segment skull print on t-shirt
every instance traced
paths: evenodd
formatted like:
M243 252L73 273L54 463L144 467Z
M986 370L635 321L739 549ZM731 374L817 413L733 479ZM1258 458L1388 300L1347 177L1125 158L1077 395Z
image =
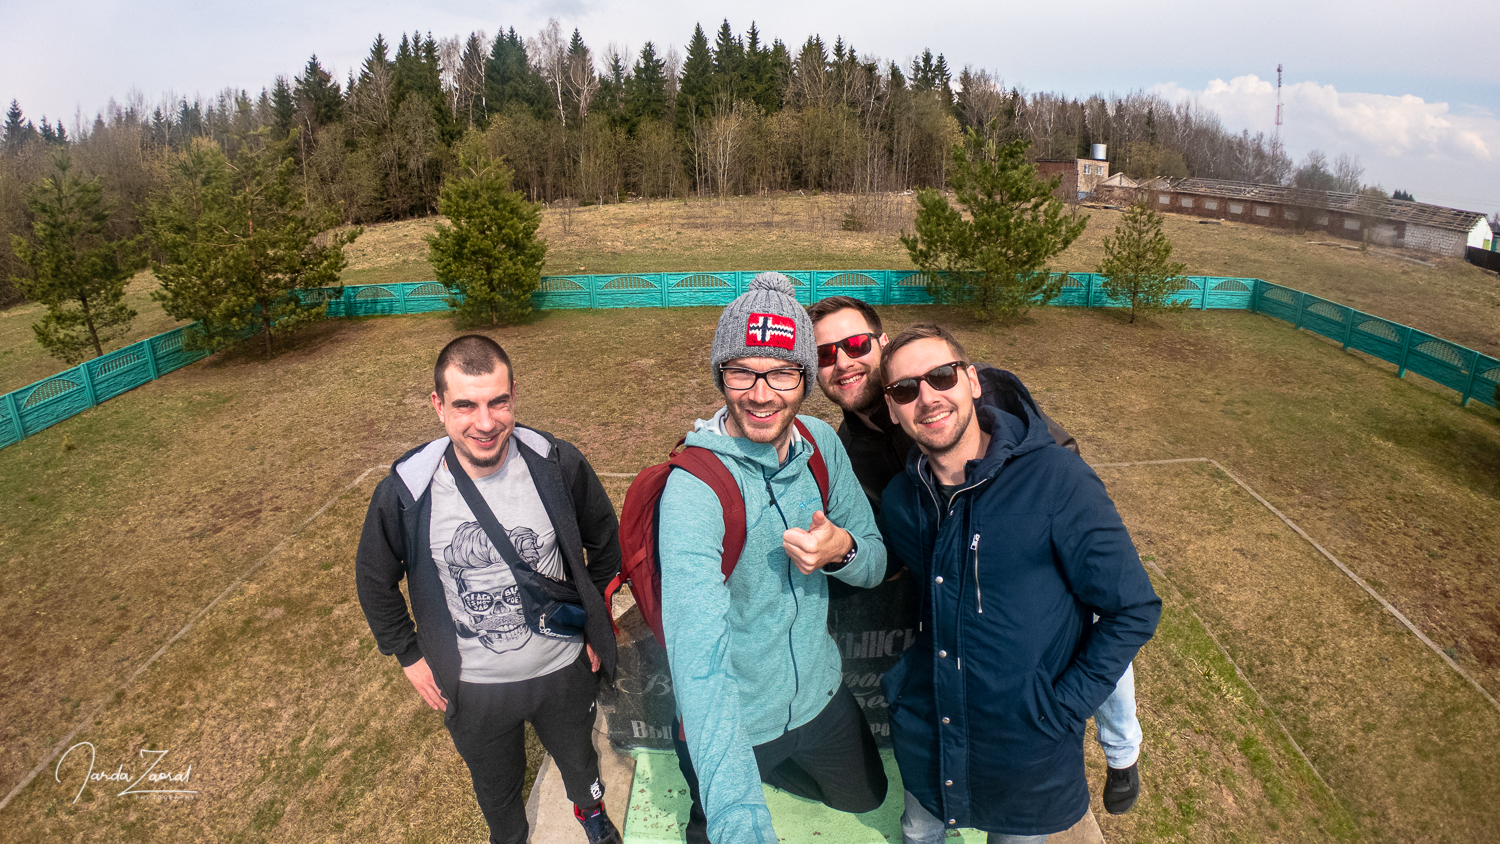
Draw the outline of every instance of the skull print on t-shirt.
M460 680L477 683L510 682L540 676L565 667L579 654L582 638L556 639L534 635L526 623L513 573L459 494L447 466L441 466L431 481L431 514L429 548L444 584L445 599L454 624L461 663ZM513 441L499 470L474 482L522 559L540 574L561 579L564 569L552 523L537 493L526 464Z

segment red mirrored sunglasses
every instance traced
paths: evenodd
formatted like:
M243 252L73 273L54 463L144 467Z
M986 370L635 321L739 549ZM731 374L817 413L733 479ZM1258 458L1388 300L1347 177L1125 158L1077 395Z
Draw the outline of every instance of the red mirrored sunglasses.
M817 345L817 358L819 367L831 366L835 364L837 351L840 347L850 359L863 357L870 352L878 335L871 333L864 333L851 336L831 343Z

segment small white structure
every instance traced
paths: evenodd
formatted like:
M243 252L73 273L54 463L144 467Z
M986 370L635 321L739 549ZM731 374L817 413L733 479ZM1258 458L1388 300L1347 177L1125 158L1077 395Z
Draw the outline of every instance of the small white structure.
M1469 232L1466 245L1472 247L1483 249L1491 249L1494 233L1487 218L1481 216L1479 220Z

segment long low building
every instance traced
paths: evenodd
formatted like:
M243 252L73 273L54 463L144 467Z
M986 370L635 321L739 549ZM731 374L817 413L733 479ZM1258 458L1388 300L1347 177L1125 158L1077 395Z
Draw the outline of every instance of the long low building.
M1313 190L1194 177L1142 192L1159 211L1316 232L1330 236L1426 251L1462 259L1468 246L1486 248L1494 236L1486 216L1480 213L1362 194Z

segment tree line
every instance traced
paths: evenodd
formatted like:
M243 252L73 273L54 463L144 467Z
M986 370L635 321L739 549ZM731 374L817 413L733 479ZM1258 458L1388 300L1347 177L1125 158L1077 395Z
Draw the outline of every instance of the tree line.
M968 65L954 74L943 54L926 49L905 65L814 35L797 47L764 36L753 23L741 34L726 19L712 35L697 25L682 55L648 42L632 54L612 45L597 54L576 29L568 34L552 19L536 36L524 37L511 28L445 39L413 31L393 43L379 34L362 62L341 77L314 55L294 74L278 77L258 93L228 88L208 98L166 94L153 104L136 92L70 131L45 117L35 126L12 101L0 137L0 246L29 229L24 196L50 172L52 155L66 150L79 174L100 179L113 237L141 235L150 198L166 184L171 161L201 140L217 145L231 162L248 146L280 145L292 161L292 182L308 204L354 224L434 214L445 177L457 167L455 148L471 133L514 172L514 186L535 202L609 203L630 196L651 198L806 190L857 192L943 187L951 148L970 129L988 143L1027 141L1029 158L1087 157L1092 143L1106 143L1112 171L1138 177L1197 176L1283 183L1293 178L1293 163L1265 135L1228 132L1214 112L1144 92L1079 98L1009 86L998 74ZM12 250L0 249L0 302L14 301L18 291L9 280L22 270Z

